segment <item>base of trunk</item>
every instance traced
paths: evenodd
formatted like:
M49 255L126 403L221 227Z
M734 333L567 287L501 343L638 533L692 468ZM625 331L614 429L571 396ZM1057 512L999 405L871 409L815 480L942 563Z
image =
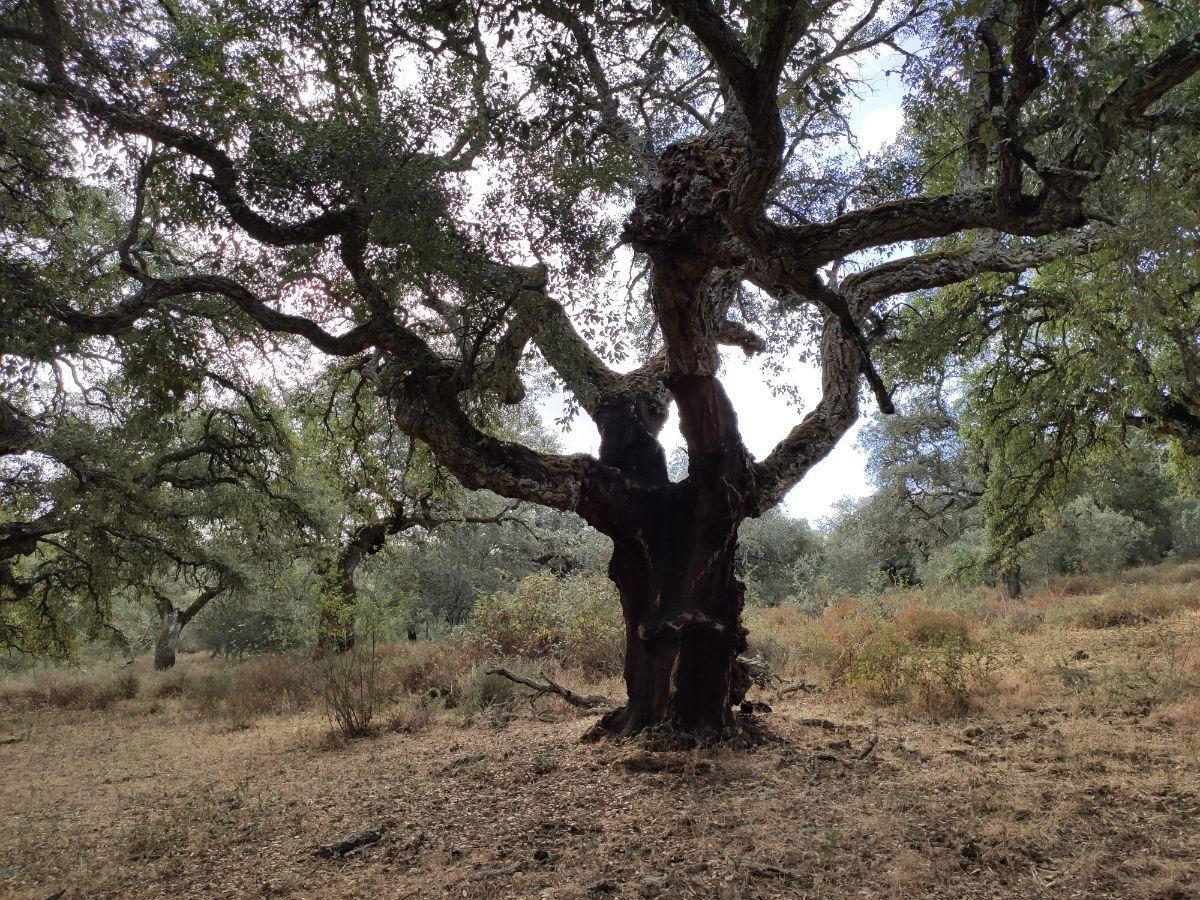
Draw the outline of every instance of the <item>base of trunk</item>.
M654 752L676 752L695 749L720 747L735 749L745 749L777 741L777 737L756 714L758 705L743 703L737 712L731 712L729 725L719 730L687 731L669 723L660 723L631 733L627 730L629 718L627 707L622 707L608 712L582 735L581 743L599 743L603 741L630 742L642 749Z
M639 743L658 749L677 749L744 742L751 734L762 730L753 717L754 705L746 702L745 697L752 681L748 667L742 660L734 658L726 672L715 671L711 664L700 682L707 690L689 692L684 703L676 691L676 678L667 692L630 690L630 702L605 714L583 737L584 742L595 742L605 739L638 739ZM677 675L679 667L675 665L673 674ZM761 742L755 737L751 743Z

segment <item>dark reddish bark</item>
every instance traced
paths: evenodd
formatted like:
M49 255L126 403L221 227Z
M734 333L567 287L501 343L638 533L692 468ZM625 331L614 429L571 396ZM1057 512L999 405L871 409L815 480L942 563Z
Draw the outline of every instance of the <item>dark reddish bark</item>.
M735 673L735 660L746 648L746 633L740 622L744 591L733 570L737 526L728 517L718 521L702 513L693 492L687 485L673 485L661 491L643 507L633 534L617 538L608 573L619 589L626 625L625 677L629 698L626 706L606 716L598 726L599 732L626 736L659 725L696 735L726 731L733 723L732 707L740 702L746 690Z
M603 717L591 734L624 736L662 727L698 737L723 733L735 723L732 708L743 699L746 687L735 660L746 649L746 632L741 623L745 589L733 571L738 524L746 515L751 479L751 462L738 436L735 413L714 375L670 376L670 390L680 410L683 430L690 449L688 478L676 485L669 481L662 449L655 436L662 424L661 410L646 402L615 405L598 418L602 427L601 462L619 468L628 479L617 520L595 523L608 532L615 542L608 573L619 590L626 627L625 679L629 698L626 706Z

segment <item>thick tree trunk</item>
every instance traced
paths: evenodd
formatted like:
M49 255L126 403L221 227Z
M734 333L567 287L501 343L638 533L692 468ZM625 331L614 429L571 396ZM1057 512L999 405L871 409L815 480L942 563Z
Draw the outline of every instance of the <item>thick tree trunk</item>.
M620 594L626 626L625 679L629 698L626 706L607 715L595 728L591 737L632 735L653 728L664 728L700 739L725 734L734 724L733 707L743 700L748 684L736 660L746 647L746 633L740 622L745 588L733 573L737 526L730 518L713 516L685 485L670 485L660 502L647 504L634 535L616 538L609 573Z
M179 613L173 606L160 602L159 607L160 621L156 641L154 657L154 668L159 671L164 671L173 667L176 661L176 654L182 628L184 623Z
M358 598L355 576L357 569L364 559L382 549L389 534L394 534L407 527L401 511L391 519L359 526L352 533L335 560L330 563L323 573L323 592L319 616L316 655L320 657L349 651L355 646Z
M154 662L156 670L163 671L172 668L176 661L176 654L182 629L214 599L227 588L223 582L202 591L186 608L178 609L164 593L156 592L156 603L160 621L156 639Z

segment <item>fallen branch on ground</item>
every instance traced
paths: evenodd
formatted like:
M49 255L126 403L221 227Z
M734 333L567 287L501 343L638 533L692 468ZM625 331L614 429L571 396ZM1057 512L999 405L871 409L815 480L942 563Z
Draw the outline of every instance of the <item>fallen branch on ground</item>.
M318 855L327 857L344 856L361 847L379 842L387 831L387 823L384 822L373 828L321 847L316 851Z
M545 681L540 683L535 679L517 674L503 667L495 667L488 670L488 674L501 676L514 682L530 688L535 692L533 698L547 694L558 695L571 705L584 709L609 708L615 707L617 703L610 698L602 695L587 695L578 693L555 682L543 672L542 676Z
M737 658L737 662L745 666L752 683L764 690L769 690L777 683L782 683L782 679L772 671L769 663L760 656L748 656L742 655Z
M802 681L777 689L775 693L777 697L787 694L796 692L813 693L818 692L818 685Z
M863 760L873 752L878 742L879 738L878 734L873 734L862 746L855 755L855 760Z

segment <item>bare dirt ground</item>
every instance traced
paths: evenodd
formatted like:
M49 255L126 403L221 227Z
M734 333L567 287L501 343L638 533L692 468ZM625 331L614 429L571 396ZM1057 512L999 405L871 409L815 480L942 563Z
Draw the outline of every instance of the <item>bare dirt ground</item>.
M444 724L337 745L316 713L266 717L236 732L168 702L126 701L104 712L0 709L0 894L17 897L721 897L1200 897L1200 744L1195 697L1152 709L1139 702L1094 702L1039 681L1036 640L980 710L939 722L835 699L794 695L778 700L765 720L778 739L753 750L650 754L629 746L577 742L592 719L564 711L557 701L466 727ZM1136 648L1138 628L1054 632L1053 640L1093 666ZM383 824L383 839L340 858L318 855L320 846Z

